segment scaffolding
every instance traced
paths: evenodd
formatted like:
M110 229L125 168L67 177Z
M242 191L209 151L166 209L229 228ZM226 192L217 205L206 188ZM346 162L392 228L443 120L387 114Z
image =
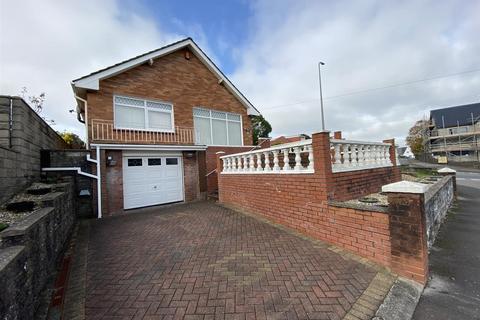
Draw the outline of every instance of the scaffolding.
M480 162L480 156L479 152L480 142L478 138L480 134L480 116L475 117L471 112L469 121L471 125L465 126L466 125L460 126L459 121L457 121L457 126L453 127L445 127L445 122L442 115L442 126L439 128L434 126L434 124L430 122L429 128L426 132L424 148L426 153L431 154L433 157L438 159L445 156L448 161L459 162Z

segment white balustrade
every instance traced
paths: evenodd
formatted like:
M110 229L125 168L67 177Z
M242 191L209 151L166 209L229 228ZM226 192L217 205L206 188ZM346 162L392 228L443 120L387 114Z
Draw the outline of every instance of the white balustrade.
M331 139L330 141L332 153L331 157L332 163L332 171L335 172L361 170L384 167L389 167L393 165L390 158L389 149L391 145L387 143L366 142L360 141L354 141L335 139Z
M223 161L223 169L222 174L305 174L314 172L314 158L313 149L311 144L311 140L303 140L303 141L284 144L265 149L260 149L249 152L227 155L220 157ZM289 154L294 154L295 166L291 167L289 161Z

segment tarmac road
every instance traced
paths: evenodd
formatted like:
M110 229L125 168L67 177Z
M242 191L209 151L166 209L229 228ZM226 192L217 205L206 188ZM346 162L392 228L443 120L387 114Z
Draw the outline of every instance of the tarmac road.
M480 173L460 171L458 167L457 172L457 188L458 194L457 203L443 225L429 257L430 269L430 279L421 297L412 319L419 320L429 319L442 320L480 319Z

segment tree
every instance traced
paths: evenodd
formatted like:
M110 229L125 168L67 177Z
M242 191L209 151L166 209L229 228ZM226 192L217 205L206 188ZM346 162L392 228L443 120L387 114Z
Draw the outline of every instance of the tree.
M34 95L28 96L28 99L36 112L40 114L43 109L43 105L45 101L46 96L45 92L42 92L37 96ZM21 94L20 94L23 99L27 99L27 98L28 90L26 87L22 87L21 92Z
M85 142L77 135L71 132L65 131L61 132L57 132L67 144L70 148L75 149L85 149Z
M268 137L272 130L272 128L269 122L261 115L257 116L253 116L251 117L253 130L253 144L257 146L258 140L258 138L262 137L264 138Z
M406 142L415 156L417 158L425 152L425 140L427 136L428 124L428 120L419 120L409 129L409 133L406 139Z

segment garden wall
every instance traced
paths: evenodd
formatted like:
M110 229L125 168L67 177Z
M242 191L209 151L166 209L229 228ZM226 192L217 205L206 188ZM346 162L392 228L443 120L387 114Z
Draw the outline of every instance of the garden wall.
M219 200L222 204L265 217L273 222L281 224L318 239L323 240L388 267L398 274L422 283L426 282L428 274L427 225L426 212L436 212L440 207L442 212L448 209L451 201L439 201L446 196L452 200L454 185L446 180L454 178L443 178L430 186L416 183L413 188L404 188L404 182L397 182L387 185L395 187L386 189L389 203L388 207L355 205L343 202L345 193L350 199L356 195L363 195L367 192L379 192L383 184L401 179L398 166L338 173L332 173L330 146L328 132L313 134L312 142L314 170L301 173L297 171L272 173L258 172L253 169L243 173L234 171L222 172L224 165L219 157L216 165L219 173ZM439 221L439 217L429 217L429 221ZM394 157L394 153L390 151L390 158Z
M54 186L55 191L45 195L39 200L40 208L30 215L0 233L0 313L3 319L33 319L40 302L40 297L55 271L57 263L65 248L67 241L70 236L75 221L74 198L74 185L70 182Z
M65 149L67 146L59 135L33 110L28 105L22 98L16 97L4 96L0 95L0 179L2 183L0 185L0 203L4 202L14 194L20 191L33 181L38 181L41 172L40 161L40 150L45 149ZM10 101L12 102L12 119L10 115ZM12 126L10 131L10 117Z
M451 205L454 200L454 179L448 176L443 178L428 189L425 195L425 204L426 228L428 245L429 249L433 244L437 235L441 225L444 220Z

